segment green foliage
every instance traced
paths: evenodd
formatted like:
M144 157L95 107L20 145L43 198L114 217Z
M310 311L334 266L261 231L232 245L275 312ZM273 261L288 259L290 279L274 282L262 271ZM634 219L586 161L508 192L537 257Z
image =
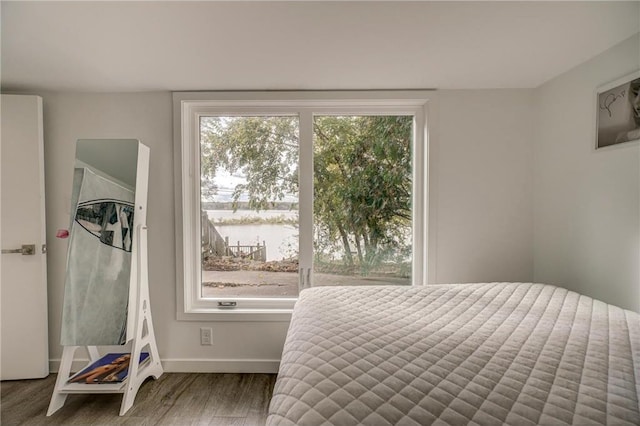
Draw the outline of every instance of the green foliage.
M314 143L314 218L317 232L324 236L324 242L334 245L338 240L342 244L344 262L349 265L354 264L353 251L354 247L363 275L383 261L390 261L392 256L406 252L406 243L411 227L411 154L412 116L354 116L346 117L324 116L315 118L314 128L316 139ZM325 250L317 250L318 256L327 251L325 246Z
M411 143L412 139L412 116L318 116L314 121L314 215L316 254L318 262L329 261L339 252L344 262L349 268L358 264L363 274L383 262L395 261L400 263L410 257L411 213L412 173ZM237 204L242 193L248 194L250 209L264 210L288 194L298 194L298 121L296 117L205 117L201 123L202 198L209 198L216 190L213 179L218 169L246 176L247 183L235 187L234 199Z
M286 193L297 193L298 183L298 119L293 117L203 117L201 121L201 160L202 192L203 198L209 198L217 189L213 183L213 179L218 168L225 170L233 174L239 173L245 175L248 183L236 186L234 194L236 203L244 191L249 195L249 208L256 210L268 209L272 201L282 200Z

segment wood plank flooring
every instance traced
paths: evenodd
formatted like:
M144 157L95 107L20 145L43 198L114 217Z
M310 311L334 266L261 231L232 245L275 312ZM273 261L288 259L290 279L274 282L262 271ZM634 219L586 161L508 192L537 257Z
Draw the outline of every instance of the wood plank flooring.
M32 425L133 426L260 426L265 424L268 408L276 378L276 374L211 374L189 373L165 373L157 381L149 380L141 386L133 406L123 417L118 416L122 394L97 394L69 395L63 408L50 417L45 417L56 377L55 373L41 380L2 381L0 391L0 424L4 426Z

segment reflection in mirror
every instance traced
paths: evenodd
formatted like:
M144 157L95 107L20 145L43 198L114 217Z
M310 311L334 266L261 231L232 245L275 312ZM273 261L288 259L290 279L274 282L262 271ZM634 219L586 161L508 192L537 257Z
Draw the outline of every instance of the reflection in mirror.
M105 177L134 191L136 178L138 149L139 141L135 139L79 139L76 145L76 167L86 167L91 169L96 173L105 175Z
M71 218L61 337L61 344L71 346L124 344L126 340L127 316L133 242L135 189L138 149L139 142L134 139L116 140L85 139L77 141L75 166L71 202Z

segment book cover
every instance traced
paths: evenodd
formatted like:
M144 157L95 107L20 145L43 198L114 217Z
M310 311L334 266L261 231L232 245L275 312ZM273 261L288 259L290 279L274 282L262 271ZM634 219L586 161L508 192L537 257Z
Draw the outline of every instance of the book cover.
M88 384L111 383L116 383L124 381L128 374L128 370L131 354L129 353L109 353L104 356L69 379L68 383L84 383ZM139 362L141 366L149 360L149 353L141 353Z

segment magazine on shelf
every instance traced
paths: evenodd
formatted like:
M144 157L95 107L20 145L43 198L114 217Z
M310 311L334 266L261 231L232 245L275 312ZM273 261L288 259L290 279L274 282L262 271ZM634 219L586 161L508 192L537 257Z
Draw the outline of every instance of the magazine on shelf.
M104 383L118 383L124 381L128 374L128 370L131 353L110 353L107 354L78 373L72 376L67 382L72 383L97 384ZM140 356L139 365L141 366L149 361L149 353L143 352Z

